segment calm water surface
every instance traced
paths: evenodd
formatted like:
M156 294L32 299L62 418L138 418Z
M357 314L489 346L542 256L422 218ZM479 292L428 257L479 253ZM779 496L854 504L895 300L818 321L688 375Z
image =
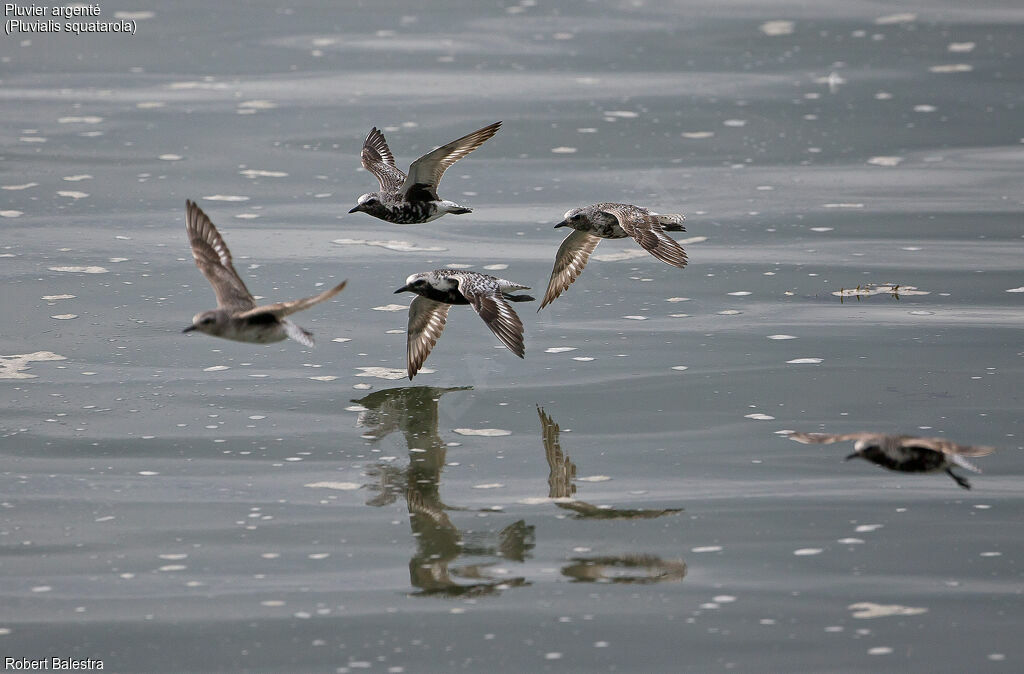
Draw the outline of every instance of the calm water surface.
M1024 14L1014 2L897 4L525 2L489 5L451 0L427 11L406 2L101 6L104 19L130 9L138 34L0 36L0 377L0 654L10 658L100 658L111 671L921 671L1019 671L1022 665L1022 419L1024 238ZM446 332L414 381L380 378L380 368L404 368L407 295L392 295L409 274L455 263L522 282L542 295L563 230L551 230L567 208L606 199L687 214L687 269L664 266L627 241L604 241L580 279L546 310L515 304L527 327L527 360L509 354L468 307L453 307ZM185 198L197 200L220 228L251 291L272 301L304 296L348 278L342 295L297 317L319 340L315 351L290 341L262 347L179 333L214 297L192 261L182 228ZM502 131L447 173L440 193L476 211L408 228L346 212L376 182L358 166L359 144L372 125L383 128L402 168L426 150L501 118ZM782 430L906 432L998 447L966 492L945 476L893 474L863 462L842 462L850 447L797 445L781 436Z

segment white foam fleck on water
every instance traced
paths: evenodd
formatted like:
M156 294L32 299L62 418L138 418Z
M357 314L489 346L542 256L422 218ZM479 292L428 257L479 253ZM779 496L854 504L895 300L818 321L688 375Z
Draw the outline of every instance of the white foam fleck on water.
M262 99L255 100L250 100L239 103L237 107L240 109L251 110L265 110L274 109L278 107L276 103L270 100Z
M689 369L688 366L682 365L678 365L676 366L672 366L671 369L677 371L684 371Z
M467 269L472 268L473 264L459 263L450 263L444 266L450 269Z
M973 66L969 64L957 63L959 64L942 64L929 67L930 72L942 74L970 72L973 71Z
M904 13L896 13L879 17L874 20L875 25L889 25L912 22L917 20L917 14L908 12Z
M203 369L204 372L210 372L221 371L230 369L230 366L222 365L215 365L217 366L212 366L204 368Z
M733 296L748 296L752 294L752 292L750 291L733 291L735 292L731 292L727 293L728 295Z
M936 106L932 105L924 104L915 105L913 109L916 112L933 112L937 110Z
M897 166L904 161L904 157L894 156L875 156L868 159L866 163L873 165L887 167L893 167Z
M327 375L321 376L311 376L306 378L316 381L328 382L337 380L338 378L337 376Z
M190 556L186 553L165 553L163 554L158 554L158 558L161 559L171 561L176 561L186 559Z
M388 380L397 380L405 378L408 372L404 369L381 367L356 367L360 372L356 377L371 377ZM427 374L436 372L436 370L428 368L421 368L418 372Z
M355 239L344 238L333 240L332 243L338 245L363 245L377 247L381 247L390 250L400 252L439 252L447 250L446 248L433 246L420 246L406 241L396 240L377 240Z
M683 138L692 139L704 139L713 137L715 135L714 132L708 131L700 131L696 132L682 132L681 135Z
M817 555L823 552L823 549L817 548L802 548L793 551L793 555L798 556L810 556Z
M834 227L811 227L810 230L816 232L821 233L830 231L834 231Z
M0 356L0 379L24 379L37 378L37 375L25 373L24 370L30 368L29 363L34 362L57 361L66 360L66 357L49 351L39 351L34 353Z
M844 538L842 539L838 539L837 542L842 544L853 545L866 543L863 539L855 538Z
M372 388L372 384L362 383L357 383L352 386L353 389L362 390L367 390Z
M474 489L492 489L503 488L505 485L502 483L486 483L482 484L474 485L471 487Z
M281 171L246 169L239 172L242 176L252 179L262 177L287 177L289 173Z
M102 122L103 118L99 116L69 116L65 117L61 117L57 120L59 124L98 124Z
M577 148L568 146L559 146L550 149L551 153L562 154L572 154L577 152Z
M407 310L409 307L405 305L393 304L389 304L375 307L371 309L375 311L390 312L394 312Z
M203 197L203 199L213 201L236 202L241 202L248 201L251 197L238 195L228 195L217 194Z
M759 27L760 32L768 36L778 36L789 35L793 33L795 28L794 22L786 20L773 20L762 23Z
M823 204L823 208L834 208L853 209L857 209L864 208L864 203L842 202L837 203L829 203Z
M89 194L84 192L79 191L67 190L61 190L56 193L60 196L77 200L78 199L85 198L89 196Z
M319 488L346 491L351 491L360 489L363 485L353 482L329 481L321 481L303 485L308 488Z
M690 301L691 298L685 297L672 297L667 299L664 301L675 303L681 302Z
M254 213L240 213L233 216L237 219L256 219L260 217L260 214Z
M724 603L729 603L737 601L737 597L730 595L718 595L714 597L711 600L719 604Z
M72 314L64 314L52 315L51 318L59 320L70 320L78 318L78 314Z
M339 337L338 338L334 338L331 340L332 342L343 343L347 342L352 341L351 338L347 338Z
M623 118L635 118L639 117L639 113L632 111L618 110L616 111L604 111L602 115L606 117Z
M894 650L890 647L873 647L868 650L868 655L884 655L891 654Z
M908 615L920 615L928 612L928 608L918 607L912 607L895 604L891 605L885 605L869 602L860 602L851 604L847 607L852 613L851 617L857 619L871 619L884 617Z
M683 318L691 316L689 315L691 314L681 313L672 313L674 314L669 314L669 317L676 318Z
M492 271L496 271L503 270L507 269L509 265L507 264L490 264L483 267L484 270Z
M6 210L0 210L0 217L9 218L15 218L23 215L23 211L11 209Z
M612 480L611 476L601 475L596 475L592 476L577 477L577 481L588 482L603 482Z
M551 347L546 349L545 348L545 353L560 353L569 352L577 350L577 347Z
M622 317L622 318L630 320L635 320L640 321L647 320L647 317L639 315L627 315Z
M1024 293L1024 286L1008 289L1004 292L1013 293Z
M391 329L385 331L385 334L406 334L407 330L403 329Z
M979 553L979 556L984 557L997 557L1002 556L1002 553L997 551L986 551Z
M89 174L76 174L78 175L66 176L62 178L64 181L73 182L78 182L91 179L94 177Z
M457 428L452 430L453 432L460 435L468 436L491 437L507 436L513 433L509 430L500 429L494 428L483 428L479 429L467 428Z
M589 362L595 360L595 358L593 357L579 356L571 358L575 361L585 362Z
M870 532L875 531L884 527L884 524L865 524L861 525L858 525L855 529L856 532Z
M742 313L741 311L737 310L725 310L721 311L715 313L722 315L738 315Z
M747 120L739 119L728 119L723 121L724 126L736 128L743 127L747 124Z
M97 266L58 266L47 268L51 271L70 273L100 274L109 272L109 270L103 267Z
M550 503L556 500L548 497L527 497L522 499L517 500L516 503L524 505L532 505L545 504ZM573 499L569 499L570 503Z
M955 53L965 53L973 51L977 44L973 42L955 42L949 44L947 47L947 51Z
M776 334L767 336L767 339L776 340L786 340L797 339L797 337L792 335L784 334Z
M824 358L816 358L811 357L807 358L799 358L786 361L787 364L819 364L823 362Z
M754 420L773 420L776 418L773 416L761 413L752 413L743 416L746 418Z
M0 189L12 191L18 191L27 189L38 186L40 183L32 182L16 185L8 185L0 186Z
M695 547L691 549L691 552L697 553L712 552L719 552L723 550L723 546L701 546L699 547Z
M177 154L169 153L158 155L158 159L165 161L178 161L183 159L183 156Z

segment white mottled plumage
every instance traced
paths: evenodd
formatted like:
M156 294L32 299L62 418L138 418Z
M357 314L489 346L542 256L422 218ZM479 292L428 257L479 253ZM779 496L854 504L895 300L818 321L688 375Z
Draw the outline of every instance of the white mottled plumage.
M837 442L854 441L855 452L846 459L862 458L892 470L904 472L929 472L944 471L963 488L970 489L970 484L966 479L952 472L954 465L978 473L982 471L964 458L986 456L994 451L993 447L960 445L941 438L930 438L864 432L837 434L792 432L788 438L803 443L831 444Z
M548 305L570 286L582 272L591 254L602 239L615 239L631 237L653 256L668 264L681 268L687 264L687 255L680 245L664 232L669 231L686 231L682 224L685 216L677 214L658 214L636 205L605 202L566 211L563 220L554 227L570 227L574 230L563 242L559 248L546 292L538 311Z
M382 133L375 126L365 139L361 153L361 162L364 168L374 174L380 185L380 191L361 195L351 213L359 211L396 224L417 224L431 221L448 213L457 214L470 213L471 209L441 198L437 195L437 186L445 171L494 135L501 126L500 120L423 155L411 164L408 176L396 167L394 157Z
M334 296L346 286L346 281L318 295L291 301L258 306L233 266L231 254L219 232L205 213L193 202L186 200L186 229L196 265L211 284L217 299L218 309L198 313L193 317L192 324L184 332L196 330L214 336L249 343L273 343L290 337L308 347L314 346L312 333L291 322L286 317L291 314L309 308Z
M488 275L470 271L451 269L438 270L410 275L406 280L406 284L394 293L412 292L417 295L409 308L407 347L407 367L410 380L417 373L443 331L450 306L454 304L470 304L507 348L521 358L525 355L524 330L521 320L508 302L533 301L533 297L525 295L511 295L514 291L528 289L526 286Z

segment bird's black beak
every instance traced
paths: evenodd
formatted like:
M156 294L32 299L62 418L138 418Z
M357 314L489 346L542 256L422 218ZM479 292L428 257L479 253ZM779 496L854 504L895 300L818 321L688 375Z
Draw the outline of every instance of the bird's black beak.
M193 331L197 329L196 326L192 325L182 330L182 333L187 333Z
M570 226L569 225L568 221L563 220L554 226L555 229L562 227Z
M408 285L406 285L401 287L394 291L394 294L398 294L403 292L410 291L410 289Z
M845 460L848 461L859 457L860 456L858 452L854 452L845 457Z
M359 211L362 210L360 205L356 205L356 206L351 209L350 208L349 214L354 213Z

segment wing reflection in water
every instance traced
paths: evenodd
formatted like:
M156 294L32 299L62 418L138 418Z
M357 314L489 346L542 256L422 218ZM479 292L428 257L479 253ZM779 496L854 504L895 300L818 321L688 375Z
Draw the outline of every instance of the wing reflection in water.
M439 435L439 400L445 393L468 390L472 388L402 387L376 392L354 402L366 408L358 417L357 424L368 429L365 436L376 442L397 430L402 431L409 454L409 465L403 469L386 463L368 468L367 475L376 478L376 483L367 487L379 492L366 503L377 507L389 505L402 496L406 498L412 533L418 546L409 564L411 584L419 590L413 596L463 597L495 594L511 587L526 585L525 577L504 577L489 570L503 561L523 562L534 545L534 528L519 520L498 531L477 532L459 529L448 514L466 509L445 505L440 496L441 473L445 465L447 445ZM462 557L463 563L455 564Z
M681 581L687 573L687 565L682 559L666 560L650 555L623 555L586 558L572 558L572 563L562 568L561 573L576 582L592 582L644 584Z
M610 519L649 519L682 512L680 508L658 509L618 509L595 505L575 499L576 487L576 466L562 450L560 444L560 426L538 406L537 408L540 419L545 454L549 469L549 496L558 507L575 512L577 518Z

